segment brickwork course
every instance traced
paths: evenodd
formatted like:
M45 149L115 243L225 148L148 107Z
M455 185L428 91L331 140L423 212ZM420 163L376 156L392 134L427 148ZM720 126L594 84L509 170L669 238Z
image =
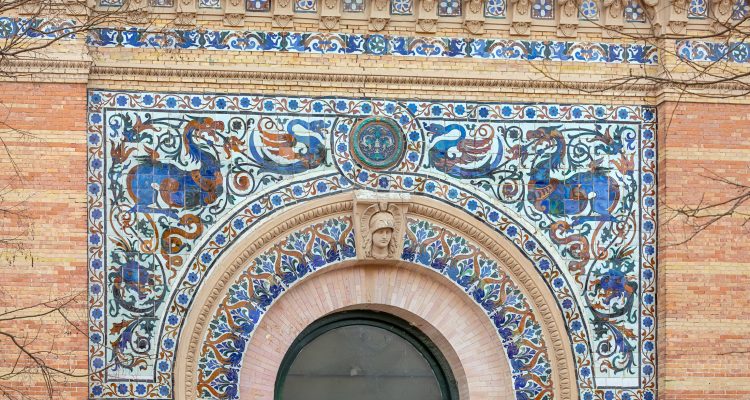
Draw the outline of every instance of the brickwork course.
M0 332L30 341L28 348L42 356L49 366L69 373L54 380L54 399L89 399L88 277L87 154L87 93L91 90L185 93L214 93L503 102L624 105L651 105L657 108L659 238L658 242L657 359L657 399L750 399L750 223L748 202L691 238L692 222L674 215L674 208L722 203L739 192L721 178L750 188L750 96L733 96L735 88L706 89L699 95L685 94L666 86L646 85L630 88L596 89L611 79L641 73L659 74L665 68L679 76L687 70L673 54L674 42L662 43L659 65L645 65L538 61L493 61L472 59L197 50L108 48L85 45L84 35L57 43L42 56L49 64L19 63L0 76L0 311ZM379 33L414 36L512 38L505 22L477 36L468 32L458 23L439 24L434 33L414 33L414 22L394 21ZM47 398L47 384L35 370L10 380L0 380L0 398ZM626 36L609 39L596 27L581 27L576 38L559 38L553 22L536 24L525 40L561 40L620 43L634 42ZM243 27L225 27L218 15L199 15L197 24L205 29L278 30L269 18L245 18ZM18 352L8 336L0 336L0 377L13 371ZM275 354L265 363L243 372L243 376L271 378L283 355ZM358 270L348 276L340 270L322 282L343 293ZM371 34L366 21L342 20L335 32ZM320 32L320 25L314 17L297 17L294 32ZM291 319L298 329L329 311L319 304L319 309ZM268 352L269 324L250 345ZM483 332L475 341L487 341L486 326L467 311L468 324ZM274 386L267 380L262 386L245 389L263 399ZM283 331L273 346L289 345L298 332ZM457 295L437 285L423 289L425 293L443 293L447 299ZM61 303L63 310L28 319L19 317L48 311ZM267 317L272 322L285 320L282 307ZM740 73L746 72L749 63L731 65ZM471 351L477 343L469 342L458 347ZM462 342L449 331L444 340ZM314 293L314 288L301 286L294 290ZM429 310L430 318L439 319L439 310ZM508 373L506 369L493 367L489 372ZM470 398L484 399L481 390ZM404 275L420 282L425 277ZM494 363L494 355L482 355ZM491 379L482 374L480 383Z

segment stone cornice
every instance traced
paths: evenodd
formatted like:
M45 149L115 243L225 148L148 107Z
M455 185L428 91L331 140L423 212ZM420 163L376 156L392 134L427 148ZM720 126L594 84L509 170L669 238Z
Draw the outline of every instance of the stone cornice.
M491 89L502 88L525 89L572 89L588 92L600 92L605 95L626 93L644 95L653 95L654 85L639 84L623 85L611 90L612 83L584 82L567 82L547 80L493 79L479 76L460 78L456 77L412 76L365 73L326 73L254 71L199 69L150 68L132 67L100 66L94 65L91 69L91 80L105 80L112 78L130 77L147 81L151 78L173 78L185 83L212 79L223 80L262 81L268 83L278 82L282 83L299 82L323 83L348 87L353 85L364 86L377 84L394 85L413 85L434 88L456 88Z

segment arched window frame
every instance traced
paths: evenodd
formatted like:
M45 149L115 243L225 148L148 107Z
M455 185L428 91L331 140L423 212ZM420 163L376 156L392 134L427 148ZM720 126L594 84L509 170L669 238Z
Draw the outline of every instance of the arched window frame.
M438 348L430 338L414 326L400 318L388 313L372 311L359 310L357 311L347 311L335 313L316 320L301 332L290 346L281 363L275 384L274 395L274 400L282 400L283 388L290 369L300 352L315 339L334 329L349 326L371 326L384 329L397 335L408 342L424 357L435 374L442 396L442 400L459 400L457 384L449 364Z

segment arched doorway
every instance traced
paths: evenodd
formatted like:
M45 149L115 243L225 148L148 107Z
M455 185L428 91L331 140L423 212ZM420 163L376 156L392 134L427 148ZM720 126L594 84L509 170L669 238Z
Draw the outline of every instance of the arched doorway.
M384 312L359 310L340 312L320 318L305 329L296 339L285 356L276 379L275 400L333 400L337 399L386 400L397 398L406 398L414 400L457 400L458 394L455 379L447 361L438 348L425 334L405 320Z

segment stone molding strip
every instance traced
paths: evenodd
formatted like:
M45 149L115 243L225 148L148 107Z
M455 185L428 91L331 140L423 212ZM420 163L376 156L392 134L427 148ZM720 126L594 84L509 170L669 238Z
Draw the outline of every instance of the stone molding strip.
M572 89L587 92L618 93L634 93L644 95L653 95L658 86L642 84L615 85L611 83L595 82L582 82L543 80L490 79L482 77L448 78L444 77L389 75L370 73L334 73L250 71L206 69L123 67L95 65L91 67L92 80L106 80L110 77L118 77L120 81L123 77L144 78L172 78L188 81L192 80L203 81L210 79L225 80L229 79L246 81L281 82L313 82L335 84L345 84L348 88L352 84L366 85L371 84L404 85L414 85L428 87L463 88L502 88L533 89Z
M177 359L185 362L176 362L175 378L176 400L196 399L195 374L198 350L208 322L221 297L230 283L242 270L254 255L280 237L298 227L320 219L353 212L354 203L349 192L324 201L313 201L290 210L289 214L277 216L270 222L283 221L274 225L260 227L248 237L240 239L237 243L250 243L246 247L236 249L224 256L223 264L227 266L208 279L194 301L194 305L189 314L180 336L190 335L186 345L178 348ZM577 399L575 369L571 367L573 362L572 349L566 345L566 329L558 310L552 310L548 304L555 302L551 294L538 289L545 286L540 277L534 277L527 271L531 266L524 267L518 261L522 256L505 247L486 230L476 226L459 217L429 205L430 199L412 196L413 202L408 205L408 213L441 223L468 237L485 248L502 263L507 270L527 292L535 309L543 321L543 328L550 343L555 386L560 400Z

